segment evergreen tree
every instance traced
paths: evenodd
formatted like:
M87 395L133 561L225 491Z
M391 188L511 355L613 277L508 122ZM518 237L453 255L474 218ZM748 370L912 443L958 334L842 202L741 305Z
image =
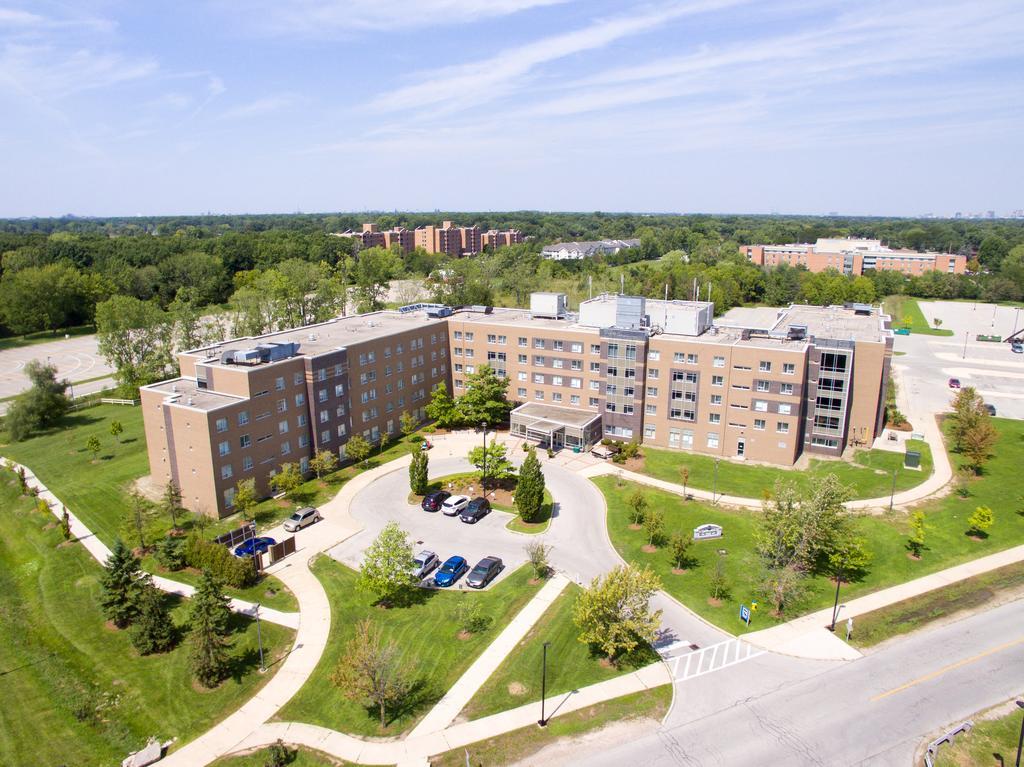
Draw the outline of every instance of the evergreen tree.
M539 518L542 510L545 487L545 480L535 451L531 446L519 472L519 478L515 496L515 506L520 516L524 522L534 522Z
M166 605L164 594L153 585L149 575L139 581L139 589L136 600L138 613L131 627L130 634L133 645L138 652L143 655L168 651L174 645L175 627Z
M126 628L135 618L138 611L137 594L140 587L140 562L119 538L105 565L105 569L101 579L102 596L101 605L105 616L119 628Z
M428 472L429 461L428 455L424 450L413 454L409 469L410 488L412 493L422 496L428 492L429 485Z
M192 599L190 622L190 665L194 678L207 688L216 686L225 676L229 662L228 653L230 643L227 637L230 617L229 600L223 593L219 584L210 573L205 571Z

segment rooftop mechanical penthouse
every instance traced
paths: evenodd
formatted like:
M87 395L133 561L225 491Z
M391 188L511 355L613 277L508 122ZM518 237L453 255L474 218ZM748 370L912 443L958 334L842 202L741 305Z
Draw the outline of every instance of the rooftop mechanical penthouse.
M344 457L345 442L357 432L372 442L397 431L403 411L421 419L432 389L444 382L456 396L465 392L466 377L487 364L508 380L508 397L517 403L510 420L511 433L551 447L589 447L605 436L725 457L791 466L804 451L838 457L848 445L869 444L881 431L893 340L888 318L872 306L735 309L715 321L712 304L605 294L581 303L578 314L568 311L564 294L537 293L532 295L530 310L424 305L337 319L317 325L232 341L179 354L181 377L140 389L151 469L156 481L176 480L188 509L218 517L230 513L237 481L253 478L259 493L269 494L269 477L285 462L296 462L304 472L313 453L327 448Z

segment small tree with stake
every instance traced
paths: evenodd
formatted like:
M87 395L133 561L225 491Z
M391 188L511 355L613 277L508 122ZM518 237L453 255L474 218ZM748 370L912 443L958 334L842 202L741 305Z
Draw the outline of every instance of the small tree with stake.
M687 496L687 489L688 481L690 477L690 471L689 467L684 465L679 468L680 477L682 482L683 488L683 494L684 500Z
M925 537L926 533L925 524L925 516L923 512L917 511L912 514L910 520L910 537L909 535L907 546L914 558L920 558L923 549L925 545Z
M978 506L967 520L970 527L968 532L975 537L987 537L987 531L994 523L994 514L990 507L986 506Z
M91 435L86 442L86 447L93 455L92 461L94 462L97 458L99 453L102 448L100 441L96 435Z
M639 525L643 523L648 506L648 502L645 495L641 491L637 490L631 494L627 500L627 504L629 508L629 515L631 523L635 525Z
M644 529L648 536L649 545L652 546L658 545L663 539L665 527L665 515L659 508L650 508L645 513L643 519Z
M674 568L679 570L686 569L689 565L691 560L690 553L693 542L691 536L681 533L676 533L671 536L669 544L672 564Z
M407 437L415 432L418 424L416 418L409 411L403 411L400 417L399 422L400 429L402 434Z
M71 527L69 514L66 508L63 508L61 519L61 529L62 535L65 541L69 541L71 538Z
M111 436L113 436L118 443L120 443L120 436L124 430L123 426L120 421L115 420L111 422L109 429Z

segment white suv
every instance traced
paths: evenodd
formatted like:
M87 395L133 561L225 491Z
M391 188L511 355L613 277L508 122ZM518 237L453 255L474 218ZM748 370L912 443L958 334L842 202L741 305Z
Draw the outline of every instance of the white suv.
M321 520L321 516L316 508L308 507L303 507L294 512L289 518L284 521L283 526L287 532L295 532L302 528Z
M470 500L467 496L461 495L453 495L444 501L441 508L442 513L448 516L456 516L468 506Z

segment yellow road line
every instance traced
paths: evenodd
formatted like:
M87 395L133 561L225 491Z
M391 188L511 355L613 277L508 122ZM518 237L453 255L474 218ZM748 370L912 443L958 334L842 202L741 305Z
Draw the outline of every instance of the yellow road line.
M972 663L986 657L997 653L1024 642L1024 636L1017 639L992 648L975 656L958 661L898 687L873 697L869 702L875 702L942 675L952 670Z

